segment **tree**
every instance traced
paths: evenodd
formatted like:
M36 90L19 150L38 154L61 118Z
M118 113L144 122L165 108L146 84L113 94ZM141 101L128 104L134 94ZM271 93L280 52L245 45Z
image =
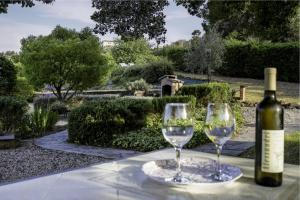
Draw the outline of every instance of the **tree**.
M126 64L132 63L139 64L143 64L153 60L157 60L157 58L153 55L151 47L149 43L144 39L138 39L129 41L118 40L116 46L113 47L111 51L113 56L117 63L128 63Z
M102 54L102 50L97 37L93 35L91 30L84 29L80 32L57 26L50 35L37 37L31 36L21 41L22 45L21 50L21 62L24 64L26 75L30 83L37 87L49 86L55 96L60 100L67 100L73 97L76 93L96 84L104 75L101 70L106 61Z
M10 4L21 4L22 7L31 7L35 5L33 0L7 0L3 1L0 1L0 14L3 13L7 13L7 9ZM48 4L53 2L55 0L35 0L37 1L44 2L42 3Z
M198 42L190 43L195 45L197 46L192 46L186 56L186 60L188 68L187 69L192 72L202 73L207 72L208 76L210 73L210 71L216 69L222 65L222 59L225 49L223 41L221 36L218 32L216 27L212 27L214 28L209 29L203 36L199 38Z
M245 39L248 37L257 37L264 40L270 40L275 42L280 41L285 41L295 37L294 35L290 19L297 16L297 9L299 5L298 1L287 1L283 0L275 1L255 1L251 0L241 1L203 1L193 0L191 1L177 0L177 4L185 7L191 15L195 15L204 19L203 24L202 24L205 30L213 26L218 26L218 31L221 32L223 37L227 36L233 32L237 32L240 39ZM299 34L299 30L293 30L297 32L297 36Z
M17 81L17 72L13 63L5 57L4 56L0 56L0 95L9 95L13 94Z
M95 21L96 25L94 29L95 33L103 35L113 32L122 37L122 40L129 40L142 38L146 35L151 39L155 39L158 43L165 42L165 36L166 31L165 27L165 16L163 12L164 7L169 4L167 0L138 1L136 0L117 1L103 0L92 0L92 6L97 9L91 17L91 19Z

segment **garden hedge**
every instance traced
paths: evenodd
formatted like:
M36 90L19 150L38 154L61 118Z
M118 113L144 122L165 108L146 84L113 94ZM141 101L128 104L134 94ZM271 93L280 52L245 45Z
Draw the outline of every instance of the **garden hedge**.
M298 42L280 43L269 43L239 42L226 42L226 53L225 53L222 67L218 69L218 73L225 76L242 77L260 79L264 79L264 68L269 67L276 67L278 72L277 73L277 79L280 81L299 82L299 48L300 46Z
M152 98L130 98L108 99L104 99L96 101L87 102L71 111L69 115L68 129L69 135L69 141L75 143L102 146L110 146L114 135L118 135L125 134L129 131L138 130L143 127L147 127L148 120L147 116L157 113L159 114L159 122L165 104L169 102L191 102L195 102L195 97L179 97L175 96L175 97Z
M212 83L199 84L189 85L183 86L178 92L179 95L191 95L195 96L197 100L197 104L206 106L209 102L226 102L228 103L232 101L233 95L232 91L230 88L229 84L225 83L220 83L214 82Z
M185 71L186 65L186 63L185 58L188 51L188 49L184 47L171 45L172 46L167 46L160 49L155 52L155 54L159 56L163 56L167 58L171 61L172 61L176 70Z
M28 105L26 101L20 98L12 96L0 96L0 134L2 133L13 132L17 132L20 127L21 123L21 122L27 111L28 107Z
M72 110L69 116L69 123L68 128L69 138L70 142L92 145L101 146L110 146L114 134L122 134L127 132L133 130L141 128L145 126L146 116L152 109L151 100L147 99L117 99L115 100L103 100L88 102L81 106Z

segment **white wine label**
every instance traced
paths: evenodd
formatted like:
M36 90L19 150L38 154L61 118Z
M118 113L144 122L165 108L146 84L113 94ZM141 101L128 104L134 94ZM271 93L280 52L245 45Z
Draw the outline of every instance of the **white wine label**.
M283 172L284 154L284 130L262 130L262 160L261 171L263 172L274 173L278 173Z

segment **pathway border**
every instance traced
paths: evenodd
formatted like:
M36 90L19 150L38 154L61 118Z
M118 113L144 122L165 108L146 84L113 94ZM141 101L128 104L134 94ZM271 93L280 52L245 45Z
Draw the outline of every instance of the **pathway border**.
M35 139L35 144L40 147L47 149L56 150L73 153L83 154L88 155L99 156L108 159L120 159L125 158L139 154L140 152L135 151L118 149L106 148L91 146L74 144L66 142L68 138L68 134L67 129L63 131L59 132L39 138Z

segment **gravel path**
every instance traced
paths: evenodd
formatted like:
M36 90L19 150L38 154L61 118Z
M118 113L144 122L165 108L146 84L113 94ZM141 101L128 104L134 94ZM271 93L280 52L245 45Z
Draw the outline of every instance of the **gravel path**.
M255 141L255 107L243 107L242 109L245 122L245 126L242 128L241 132L237 137L233 138L233 140L238 141ZM285 109L284 112L284 119L285 133L289 134L298 131L300 131L300 110L298 109Z
M3 184L30 178L40 176L66 171L77 168L80 168L88 166L92 164L104 162L110 160L97 156L93 156L71 153L61 152L63 151L46 150L32 144L32 141L23 141L21 147L15 149L3 150L0 151L0 184Z

